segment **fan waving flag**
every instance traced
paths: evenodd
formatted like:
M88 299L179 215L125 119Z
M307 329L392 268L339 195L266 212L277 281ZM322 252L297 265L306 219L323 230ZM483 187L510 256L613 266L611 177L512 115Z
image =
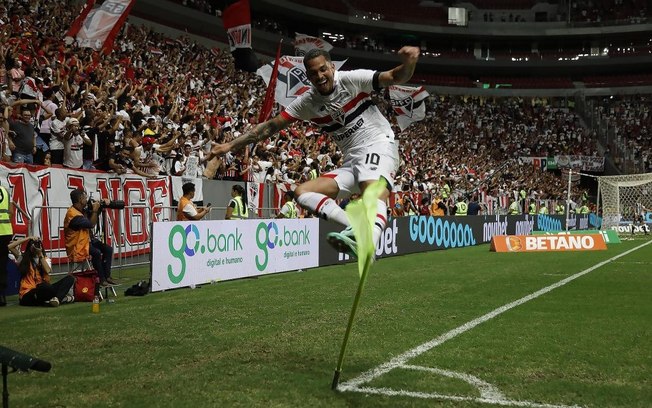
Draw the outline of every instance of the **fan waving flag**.
M92 48L96 50L103 50L103 52L108 54L112 49L115 38L124 24L135 1L136 0L107 0L98 8L91 10L87 15L82 26L77 33L76 38L77 44L81 47L85 47Z
M279 60L277 81L275 95L275 102L285 107L289 105L293 100L310 89L311 84L307 77L303 63L303 57L289 56L282 56ZM274 64L270 63L259 68L256 73L261 76L267 85L271 82L273 67ZM333 61L337 70L343 66L346 61Z
M429 95L427 91L422 87L414 88L416 87L398 86L394 85L389 87L390 100L399 126L402 131L408 127L413 123L425 119L425 106L424 101Z
M258 67L258 63L252 48L251 33L251 22L249 0L238 0L224 9L223 14L223 21L227 34L230 50L235 60L235 68L250 72L255 72Z
M317 48L317 49L321 49L326 51L330 51L333 47L332 45L320 38L307 35L299 33L295 33L295 39L294 43L295 49L295 54L298 56L302 56L306 54L309 50Z

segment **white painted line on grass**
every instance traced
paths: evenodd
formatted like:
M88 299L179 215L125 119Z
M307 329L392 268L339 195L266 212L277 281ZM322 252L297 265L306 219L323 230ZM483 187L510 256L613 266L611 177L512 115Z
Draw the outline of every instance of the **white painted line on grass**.
M469 401L497 405L536 408L582 408L576 406L556 405L527 401L511 400L504 396L497 387L475 376L465 373L431 367L427 367L414 365L402 365L396 368L425 371L434 373L446 377L459 379L466 382L477 389L480 393L480 397L468 397L464 396L423 393L428 395L432 398L457 400L460 398L465 398ZM359 392L366 387L354 389Z
M471 400L467 397L447 396L434 397L439 394L418 393L406 391L399 391L382 388L360 387L363 383L367 383L398 367L403 366L410 360L438 346L511 309L543 295L593 271L615 260L625 256L647 245L652 244L651 240L582 271L515 301L502 306L486 314L468 322L434 339L393 358L389 361L337 386L337 391L350 391L389 395L398 395L413 396L423 398L436 398L460 400ZM483 402L504 405L498 402L488 400ZM530 403L526 401L510 401L510 403ZM544 405L537 405L537 407L553 407L553 405ZM529 407L535 407L535 405L519 405Z
M461 396L432 393L416 392L401 390L395 390L387 388L363 387L355 387L346 390L368 394L376 394L386 396L401 396L425 399L433 399L454 401L483 403L504 406L511 406L531 408L580 408L575 406L545 404L527 401L500 400Z
M447 370L431 367L412 365L403 365L399 368L431 372L442 376L459 379L477 388L480 393L480 398L484 399L499 400L506 400L505 396L493 385L484 381L479 378L469 374Z

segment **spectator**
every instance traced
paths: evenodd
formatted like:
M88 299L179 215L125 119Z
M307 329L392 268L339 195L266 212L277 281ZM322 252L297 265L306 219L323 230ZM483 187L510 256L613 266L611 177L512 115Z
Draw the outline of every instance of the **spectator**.
M15 148L12 140L9 136L10 130L8 121L4 115L0 115L0 160L4 162L11 162L11 158L12 152ZM0 110L4 111L4 108L0 108Z
M22 306L44 306L57 307L61 304L71 303L74 302L74 296L69 293L74 284L75 280L73 276L69 275L65 276L55 283L51 283L51 260L45 256L40 238L38 237L27 237L15 241L10 244L8 248L16 258L20 275L19 304ZM21 253L18 248L26 242L25 251Z
M474 193L468 205L468 209L467 214L470 215L479 215L482 210L482 209L478 201L477 195L475 194Z
M63 165L64 162L65 140L68 129L68 121L69 121L67 109L64 107L60 107L55 110L55 117L49 126L49 130L50 134L49 138L50 158L51 164L59 165Z
M12 157L13 162L20 163L33 164L33 154L36 153L36 136L34 128L31 122L32 118L32 111L25 107L24 107L21 112L19 121L10 121L10 128L13 133L12 141L15 146Z
M66 133L64 137L64 161L63 163L64 167L72 169L81 169L83 166L83 145L92 145L92 142L81 128L78 120L74 118L70 118L68 122Z
M150 178L154 178L157 176L151 173L151 175L143 172L136 166L134 161L131 156L134 150L133 147L127 146L123 146L118 152L113 154L109 161L109 168L118 174L124 174L132 172L143 177Z
M51 135L51 126L58 106L55 101L53 88L49 88L43 91L43 99L42 108L40 112L39 121L40 125L39 130L39 135L44 144L48 147L48 150L51 149L50 143ZM44 160L37 160L35 161L40 164L44 164Z

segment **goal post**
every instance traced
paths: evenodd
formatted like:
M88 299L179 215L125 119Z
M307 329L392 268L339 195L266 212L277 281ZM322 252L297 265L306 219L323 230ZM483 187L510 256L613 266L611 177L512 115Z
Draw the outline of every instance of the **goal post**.
M644 209L652 209L652 173L647 173L643 174L638 174L611 176L598 176L598 206L601 200L602 217L602 229L610 228L613 226L618 226L622 222L634 223L637 219L644 211Z

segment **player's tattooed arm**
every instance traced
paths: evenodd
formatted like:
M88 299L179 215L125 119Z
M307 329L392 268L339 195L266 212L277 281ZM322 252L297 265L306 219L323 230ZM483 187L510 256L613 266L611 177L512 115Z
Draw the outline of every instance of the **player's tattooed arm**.
M239 137L227 143L215 145L211 151L211 158L216 155L224 154L229 151L237 151L250 144L254 144L271 137L276 133L289 125L291 121L278 114L277 116L256 126L246 134Z

